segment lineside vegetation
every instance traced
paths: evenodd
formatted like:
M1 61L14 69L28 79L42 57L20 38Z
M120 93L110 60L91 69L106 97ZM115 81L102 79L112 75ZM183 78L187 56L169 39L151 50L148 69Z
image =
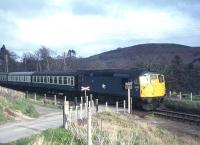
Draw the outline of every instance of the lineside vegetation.
M24 115L26 116L33 117L38 117L39 115L39 114L35 109L31 103L26 100L22 98L6 97L1 97L0 95L0 124L4 123L9 120L14 120L16 116L17 117L20 117Z
M159 127L153 126L135 119L134 117L119 114L119 113L104 112L96 115L92 117L93 122L102 120L102 127L93 128L92 133L92 141L94 145L152 145L170 145L174 144L179 145L199 145L197 140L189 136L184 135L180 137L166 130ZM68 130L62 129L49 129L41 133L41 134L19 140L14 143L14 145L25 145L42 144L61 145L68 144L77 145L75 144L83 145L87 143L87 138L81 138L81 130L85 130L82 127L75 125L78 134L74 134Z
M178 111L186 113L196 114L200 114L200 101L193 101L187 100L183 100L179 101L181 100L169 99L165 99L164 104L165 107L169 109L174 111Z

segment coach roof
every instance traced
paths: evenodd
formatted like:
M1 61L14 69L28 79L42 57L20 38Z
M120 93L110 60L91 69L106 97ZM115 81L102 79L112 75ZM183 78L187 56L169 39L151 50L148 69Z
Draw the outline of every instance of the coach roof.
M9 75L31 75L35 72L11 72L9 73L7 74Z

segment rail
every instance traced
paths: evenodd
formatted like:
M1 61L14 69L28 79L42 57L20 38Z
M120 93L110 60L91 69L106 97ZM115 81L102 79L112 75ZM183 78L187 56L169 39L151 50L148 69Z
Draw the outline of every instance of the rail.
M160 109L158 109L152 113L155 115L165 117L178 120L185 122L193 123L195 124L200 125L200 115L196 115L192 114L184 113L172 111Z

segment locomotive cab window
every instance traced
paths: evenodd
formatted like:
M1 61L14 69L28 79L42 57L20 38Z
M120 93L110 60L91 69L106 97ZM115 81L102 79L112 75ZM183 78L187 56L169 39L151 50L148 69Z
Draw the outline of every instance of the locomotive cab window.
M135 78L134 80L134 84L137 85L139 85L139 78Z
M164 76L163 75L159 75L158 78L160 83L163 83L164 81Z
M143 75L139 77L140 83L142 85L148 85L150 82L150 76L148 75Z
M152 80L156 80L157 79L157 75L150 75L150 79Z

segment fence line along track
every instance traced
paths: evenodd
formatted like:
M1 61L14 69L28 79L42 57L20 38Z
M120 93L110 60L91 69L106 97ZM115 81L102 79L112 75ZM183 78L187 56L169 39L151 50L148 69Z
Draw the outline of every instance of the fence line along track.
M200 115L196 115L192 114L184 113L172 111L160 109L157 109L157 110L153 112L153 114L159 116L173 119L182 121L183 122L187 122L195 124L200 125Z

